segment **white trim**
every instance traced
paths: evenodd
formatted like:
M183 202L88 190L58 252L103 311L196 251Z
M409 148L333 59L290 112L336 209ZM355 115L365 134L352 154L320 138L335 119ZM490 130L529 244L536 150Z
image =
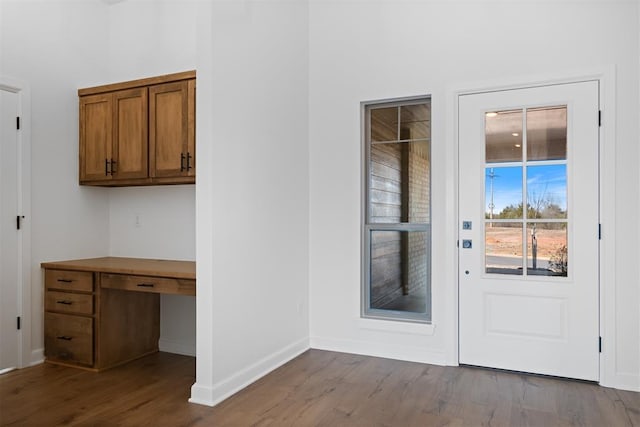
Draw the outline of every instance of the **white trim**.
M191 396L188 400L188 402L202 405L211 406L215 406L215 397L214 388L210 386L206 386L194 383L191 388Z
M192 386L190 402L210 406L214 406L281 366L298 356L309 349L309 342L308 338L303 338L264 358L236 373L230 377L211 386L202 385L197 383Z
M195 344L190 344L173 340L161 339L158 341L159 351L182 355L196 357L196 351Z
M427 344L422 340L415 338L415 345L404 345L390 344L386 342L343 339L338 339L331 337L316 337L310 339L311 348L315 349L354 354L398 360L437 365L447 365L447 360L443 351L436 351L429 349Z
M603 339L603 347L600 360L600 385L626 389L640 390L640 375L616 372L616 351L615 286L616 282L615 261L615 171L616 137L615 120L616 90L615 65L609 65L596 68L541 75L480 82L467 82L447 88L447 140L451 141L450 152L453 168L448 170L452 174L448 177L455 183L455 190L447 204L455 207L454 212L458 212L457 200L458 188L458 100L461 95L548 85L572 83L596 79L600 85L600 108L602 112L602 126L600 130L600 220L603 232L600 249L600 332ZM451 317L445 320L456 325L454 332L446 343L446 359L449 364L457 365L459 351L458 302L458 286L453 286L448 295L447 303L451 310ZM457 251L454 245L452 250L446 250L447 265L457 265ZM448 221L446 225L453 242L457 239L457 214L452 224ZM458 272L455 268L454 283L458 283Z
M31 351L29 363L24 366L34 366L45 362L44 348L40 348L32 351Z
M424 336L433 336L435 332L435 325L415 322L409 322L403 319L402 321L387 319L357 318L356 320L359 328L363 330L368 330L390 332L401 334L406 334Z
M19 170L18 187L18 211L25 217L22 225L18 245L22 255L20 258L19 281L21 285L18 290L21 303L18 312L21 317L19 367L31 366L31 249L31 100L30 87L26 82L6 76L0 76L0 89L16 93L18 97L18 113L20 117L20 132L18 132L19 157L18 166Z

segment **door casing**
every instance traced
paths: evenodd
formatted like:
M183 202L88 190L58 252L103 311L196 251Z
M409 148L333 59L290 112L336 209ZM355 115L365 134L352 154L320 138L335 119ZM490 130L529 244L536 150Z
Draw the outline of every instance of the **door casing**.
M581 82L588 80L599 80L601 117L599 154L600 176L600 219L603 232L600 247L599 283L600 333L602 340L602 347L600 355L600 384L604 386L616 387L615 357L616 353L615 288L615 238L616 231L615 216L615 89L615 65L605 67L560 73L509 78L481 82L460 83L447 89L447 119L448 127L447 140L454 142L448 153L451 157L447 169L447 175L453 183L454 194L447 196L446 205L456 213L442 222L447 234L453 238L446 244L445 259L447 268L453 270L443 272L448 277L454 277L456 285L448 293L448 299L451 303L451 309L444 319L453 325L453 332L447 337L446 344L447 363L456 366L459 360L459 273L458 264L459 214L458 201L459 184L458 179L459 131L458 103L460 96L479 93Z

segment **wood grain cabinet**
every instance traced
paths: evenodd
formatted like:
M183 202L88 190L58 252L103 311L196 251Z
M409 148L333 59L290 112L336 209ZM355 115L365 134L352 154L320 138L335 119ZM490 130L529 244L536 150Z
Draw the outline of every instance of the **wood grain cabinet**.
M45 270L45 355L48 362L98 371L113 367L158 351L160 324L160 294L195 295L195 263L185 261L155 260L128 258L105 257L101 258L42 263Z
M120 186L173 184L184 184L195 183L195 71L191 71L156 77L83 89L79 89L79 180L81 185Z
M193 122L195 115L194 109L195 87L195 80L186 81L155 85L149 88L150 106L149 128L150 134L150 176L157 178L164 177L176 177L195 176L195 128Z
M93 350L94 334L94 278L92 273L60 270L45 270L45 355L49 360L88 367L93 366L94 358Z

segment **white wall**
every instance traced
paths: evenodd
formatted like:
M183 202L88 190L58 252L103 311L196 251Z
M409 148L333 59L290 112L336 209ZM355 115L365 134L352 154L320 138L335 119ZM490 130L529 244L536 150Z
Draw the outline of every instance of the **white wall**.
M95 55L95 50L107 49L107 24L103 18L107 7L99 2L81 2L19 1L3 0L0 12L0 74L28 82L31 90L32 199L30 224L32 240L31 293L32 311L31 328L31 341L34 352L32 361L41 361L43 344L43 285L40 262L105 255L108 250L108 202L104 189L78 186L78 107L77 88L91 81L105 77L106 59Z
M195 185L175 186L131 187L109 189L109 255L115 256L186 260L195 260ZM196 341L195 336L195 298L170 295L161 295L161 322L159 346L161 351L165 351L195 356Z
M307 4L299 1L247 2L214 2L202 6L202 14L211 19L198 21L203 51L199 50L198 78L200 91L197 108L197 122L209 121L197 130L199 171L205 171L197 183L198 275L198 315L197 381L192 390L192 402L213 404L308 348L308 231L307 56ZM202 150L202 144L212 144Z
M108 58L108 79L95 82L101 84L147 77L196 69L196 24L197 2L168 0L158 1L129 0L108 7L108 48L105 53ZM195 185L190 185L142 187L109 189L109 255L167 259L195 260ZM159 346L161 350L184 354L195 355L195 297L163 296L161 298L161 326ZM139 225L134 224L136 215L139 219Z
M112 189L78 186L78 88L195 69L195 1L129 1L109 6L101 1L20 1L2 0L2 41L0 74L29 82L32 95L32 249L32 345L36 359L42 357L43 338L42 319L42 276L39 264L43 261L111 255L195 260L195 189L193 185ZM161 350L195 355L195 298L163 296L161 300ZM135 226L135 214L140 217L140 227Z
M310 346L435 363L455 363L456 311L455 216L453 90L474 81L499 83L534 75L577 72L615 65L616 87L608 86L607 91L615 90L617 118L607 125L615 127L615 154L615 199L617 230L609 217L609 239L615 238L615 280L602 285L615 288L614 334L605 337L613 361L602 382L627 388L639 388L639 375L637 247L629 235L638 235L637 221L629 221L628 214L638 210L638 146L638 15L636 2L490 2L408 2L340 2L312 0L310 6L310 121ZM393 332L359 319L360 290L360 196L361 192L360 117L359 105L361 101L432 93L433 164L433 308L434 328L392 325Z

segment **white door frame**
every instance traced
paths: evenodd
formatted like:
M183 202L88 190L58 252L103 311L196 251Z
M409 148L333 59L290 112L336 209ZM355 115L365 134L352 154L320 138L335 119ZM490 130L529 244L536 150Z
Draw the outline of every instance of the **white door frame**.
M19 352L19 368L26 367L38 362L38 360L32 360L31 335L31 293L32 289L31 282L31 131L31 101L29 85L23 81L0 75L0 89L18 94L18 113L20 117L20 130L17 137L18 149L18 207L20 214L25 217L21 224L21 232L18 237L18 249L22 255L18 257L20 264L18 274L19 282L18 295L21 305L17 310L21 318L21 328L19 332L20 347Z
M459 234L458 181L459 127L458 105L460 96L493 91L579 82L587 80L597 80L600 84L600 109L602 113L602 124L600 131L599 161L600 165L600 218L603 232L600 244L600 335L602 339L602 351L600 355L600 385L615 387L616 326L615 317L615 227L615 144L615 101L615 65L602 68L555 74L461 84L448 88L447 95L448 140L453 142L449 152L452 166L449 177L454 184L454 192L447 201L447 207L457 214L447 219L444 225L449 236L455 236L447 247L447 263L452 269L456 286L452 286L448 298L451 303L451 317L446 320L454 326L446 345L447 363L453 365L458 365L459 355L459 290L458 251L456 244Z

